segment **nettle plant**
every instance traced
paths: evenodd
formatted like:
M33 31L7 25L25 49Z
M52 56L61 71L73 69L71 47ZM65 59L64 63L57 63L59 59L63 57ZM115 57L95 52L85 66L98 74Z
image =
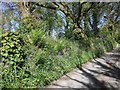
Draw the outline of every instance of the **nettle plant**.
M24 52L22 48L23 44L24 44L23 41L18 32L4 31L6 32L3 32L1 36L2 36L1 43L2 43L1 52L2 58L2 62L1 62L3 66L2 67L2 77L3 85L7 85L7 82L12 83L13 80L14 82L15 77L19 76L17 75L19 70L23 67L25 60L24 62L24 58L26 58L26 55L25 57Z

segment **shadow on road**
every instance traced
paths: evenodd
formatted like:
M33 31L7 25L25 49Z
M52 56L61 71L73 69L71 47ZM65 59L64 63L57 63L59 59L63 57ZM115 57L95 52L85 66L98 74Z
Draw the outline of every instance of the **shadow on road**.
M120 84L120 63L119 65L120 61L120 50L116 50L119 51L116 55L116 51L113 51L112 54L105 55L105 58L101 58L101 59L105 59L104 60L106 64L105 64L101 62L96 60L97 61L92 63L99 65L101 67L100 71L98 70L94 70L87 68L87 70L83 68L81 68L79 69L83 72L82 74L90 80L90 83L85 83L84 81L80 81L76 79L74 79L67 75L66 76L72 80L76 81L77 82L81 83L90 90L96 89L99 90L99 89L102 90L100 89L105 90L118 90L120 87L119 82ZM99 75L103 76L103 79L105 75L106 76L110 78L114 78L115 81L119 83L113 83L115 84L109 83L109 79L108 81L100 80L96 77L93 73L97 74L99 77ZM107 61L106 60L106 56L108 60L109 59L111 60ZM118 65L115 64L118 63Z
M73 74L72 76L68 74L64 75L71 81L74 81L78 83L84 87L83 89L92 90L119 90L120 86L119 83L120 85L120 47L116 49L115 49L109 53L105 54L105 55L98 59L94 59L94 61L89 62L95 67L90 66L86 64L88 67L84 66L86 67L80 67L77 72L76 70L75 72L79 73L76 79ZM76 90L80 90L76 88L71 88L73 87L67 84L66 86L62 86L65 84L58 85L60 84L55 84L53 85L58 86L62 88L67 88L74 90L72 89ZM82 79L81 75L85 77L87 79L83 79L81 80L77 78L81 77ZM85 80L88 80L86 83Z

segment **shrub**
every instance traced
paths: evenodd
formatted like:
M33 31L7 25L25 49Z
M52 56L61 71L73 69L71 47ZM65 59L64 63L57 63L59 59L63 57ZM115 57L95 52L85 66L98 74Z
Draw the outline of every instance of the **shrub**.
M2 49L1 47L2 53L1 51L2 59L2 63L1 61L2 67L2 79L3 87L7 87L12 86L10 87L15 87L19 82L18 83L19 77L18 72L24 65L25 60L23 60L27 57L26 56L24 53L24 49L23 51L22 47L24 44L24 43L21 37L20 37L18 32L13 32L7 31L3 33L2 34L2 41L1 39L2 45ZM14 85L13 83L14 80Z

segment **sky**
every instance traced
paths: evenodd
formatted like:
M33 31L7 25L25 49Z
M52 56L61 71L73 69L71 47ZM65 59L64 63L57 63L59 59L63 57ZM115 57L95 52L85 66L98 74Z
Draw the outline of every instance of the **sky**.
M2 12L2 13L6 10L10 8L5 4L7 3L4 2L0 2L0 9ZM10 31L15 31L15 28L19 26L20 25L16 22L18 21L12 20L10 22L12 26L11 27L12 30ZM7 24L3 25L6 27L5 30L8 30L7 26L8 28L8 25ZM10 6L14 6L11 8L15 9L14 5L13 4L9 4ZM14 16L17 15L17 12L14 12ZM3 13L2 16L3 17L4 17Z

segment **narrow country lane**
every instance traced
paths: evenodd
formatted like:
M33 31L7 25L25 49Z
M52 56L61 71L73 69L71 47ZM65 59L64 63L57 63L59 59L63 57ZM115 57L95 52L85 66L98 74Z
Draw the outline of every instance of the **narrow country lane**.
M99 58L94 59L88 62L81 67L83 68L77 68L68 73L59 79L55 81L54 81L49 85L44 88L72 88L70 89L77 88L87 88L87 90L93 90L93 88L102 88L104 90L109 90L120 89L120 45L118 45L117 48L116 48L110 52L107 53L103 55Z

